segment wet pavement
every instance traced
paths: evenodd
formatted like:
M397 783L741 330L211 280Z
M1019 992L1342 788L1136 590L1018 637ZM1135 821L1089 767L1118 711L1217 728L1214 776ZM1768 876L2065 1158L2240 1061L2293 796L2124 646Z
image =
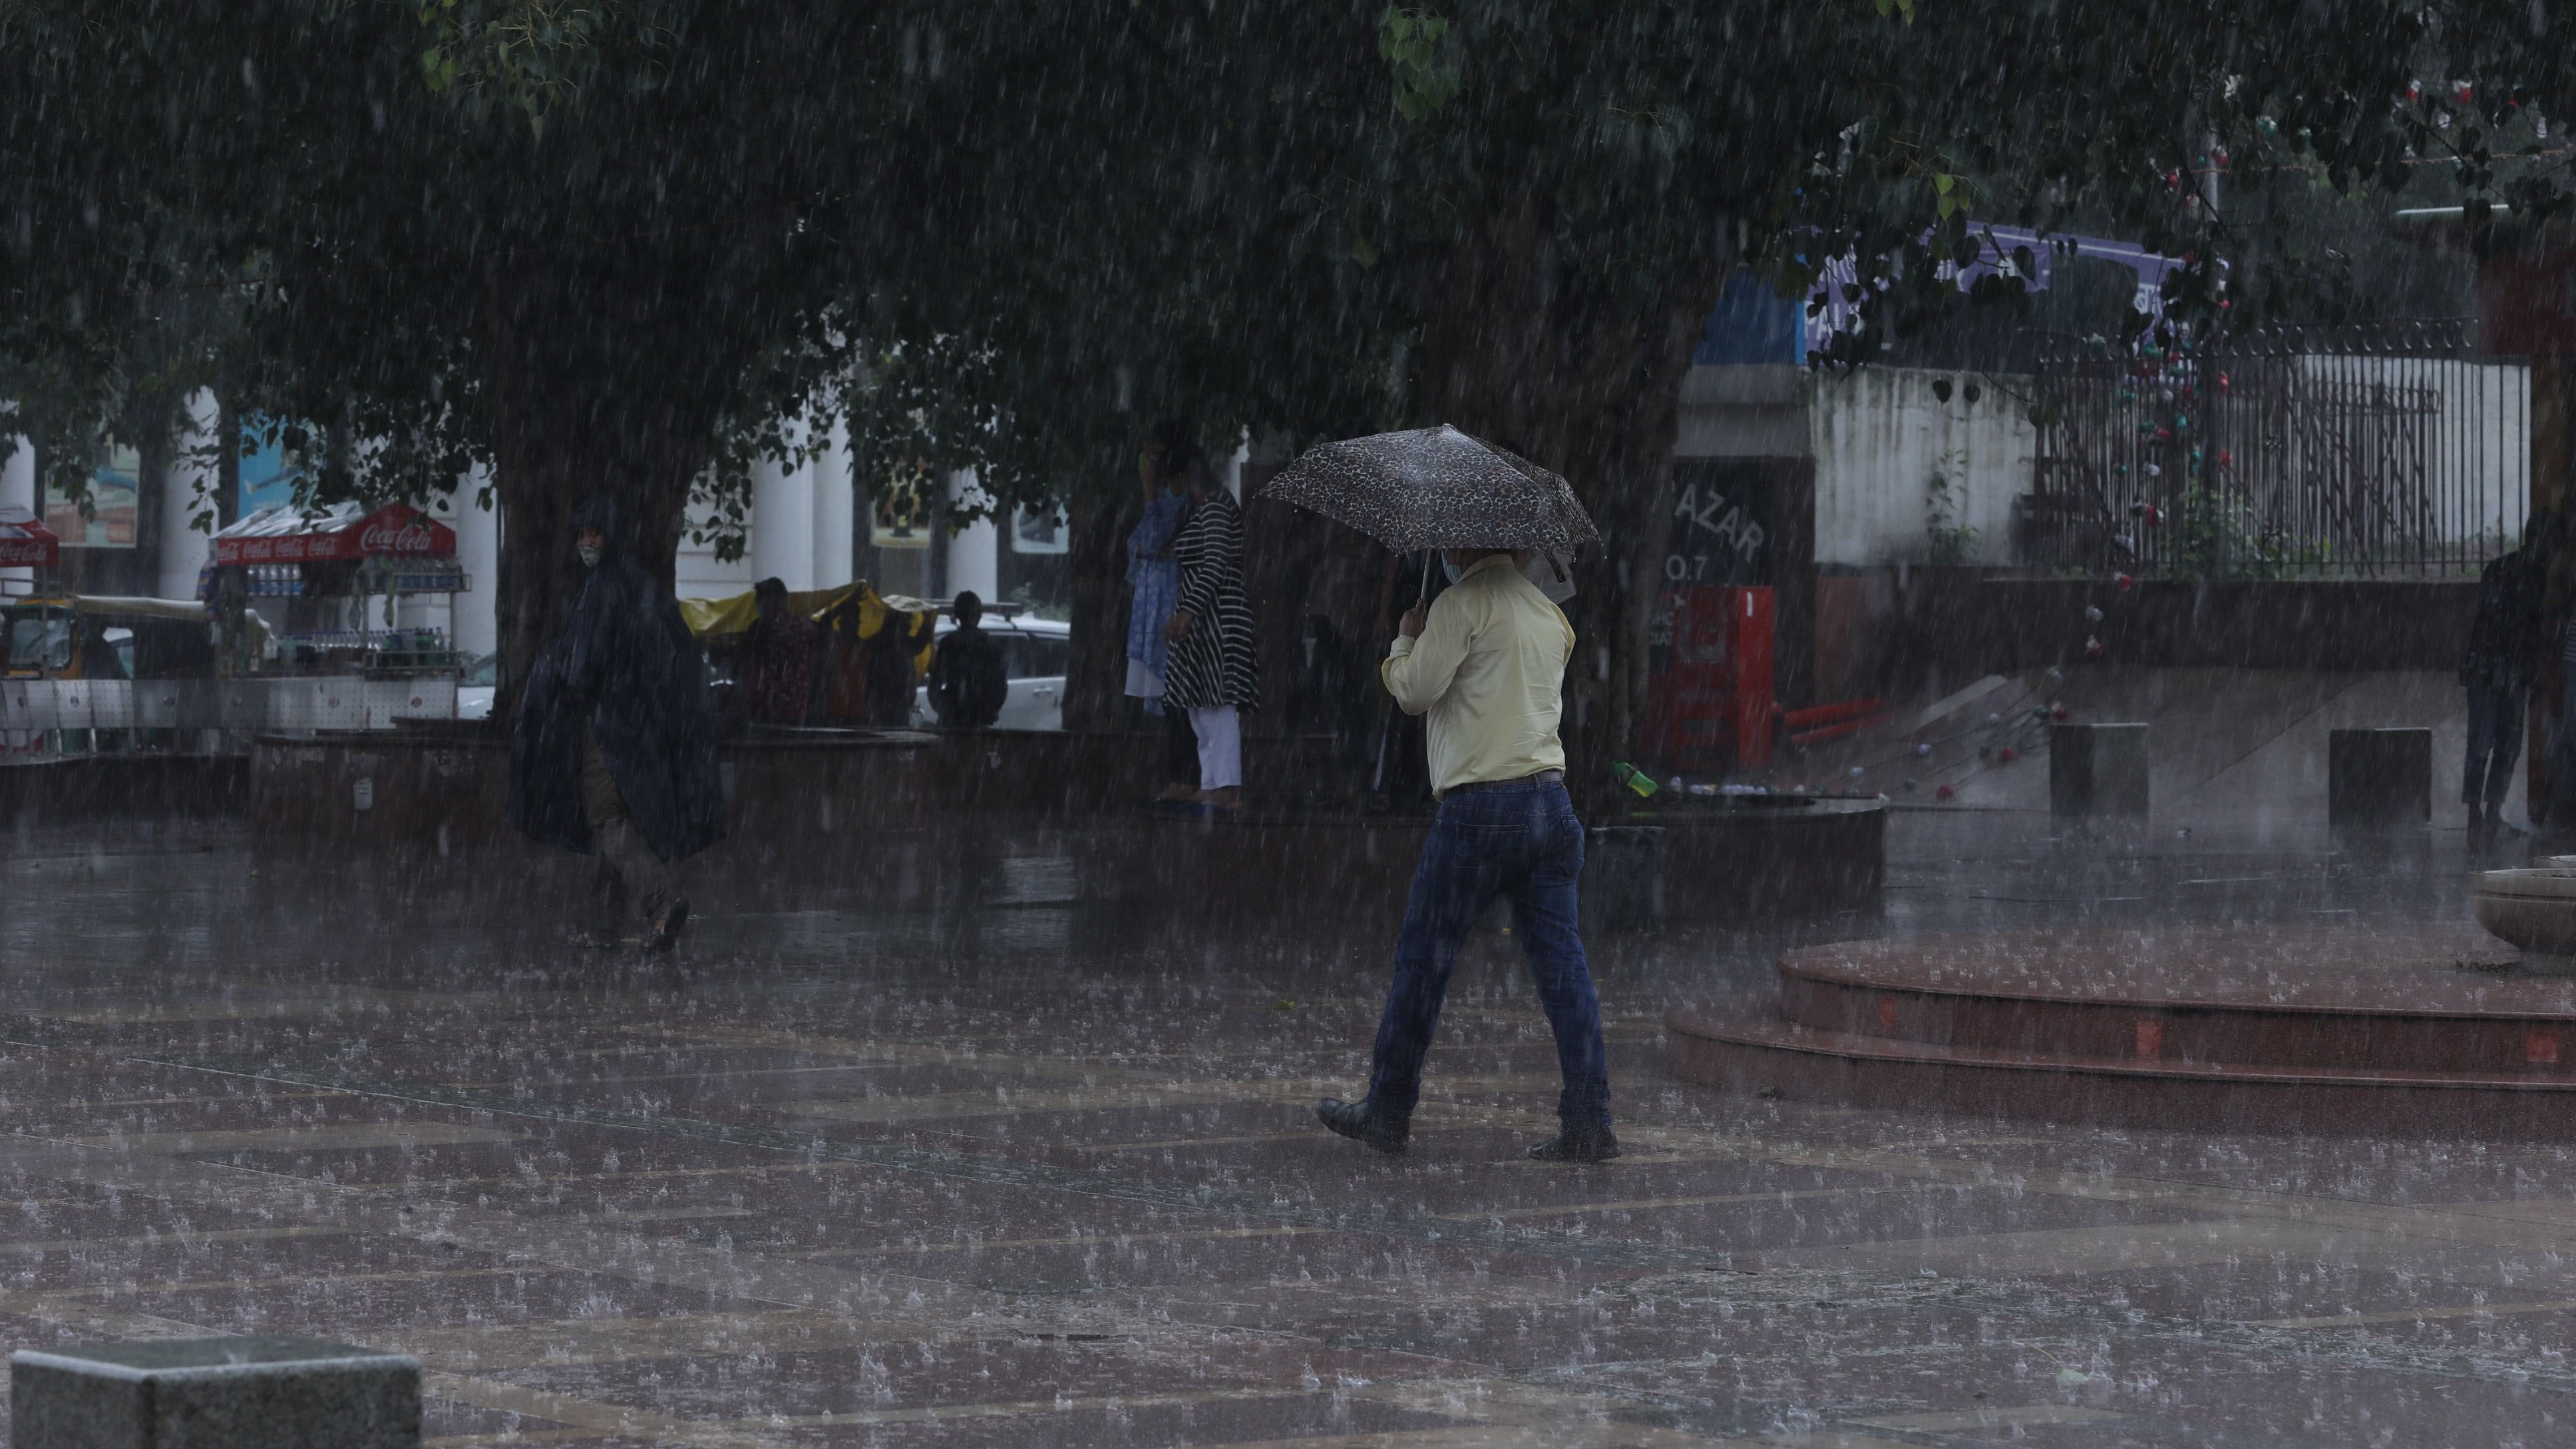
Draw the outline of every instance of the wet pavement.
M8 990L0 1021L0 1340L13 1347L238 1331L331 1336L423 1357L433 1444L1657 1446L1688 1443L2153 1445L2560 1444L2575 1406L2576 1150L2546 1143L2163 1134L1842 1110L1730 1096L1664 1077L1660 1020L1675 1000L1764 996L1786 946L1885 933L2241 922L2357 928L2465 915L2459 833L2385 853L2341 853L2298 833L2057 832L2043 815L1898 815L1885 909L1866 916L1596 941L1626 1158L1593 1168L1530 1165L1520 1146L1552 1129L1553 1050L1507 939L1487 935L1458 975L1410 1156L1384 1160L1312 1126L1311 1100L1361 1083L1388 943L1315 920L1243 919L1232 933L1064 900L1061 861L1005 855L974 909L844 912L823 895L702 875L694 942L667 966L558 946L561 882L529 877L469 890L383 861L334 867L262 854L226 825L17 835L0 867Z

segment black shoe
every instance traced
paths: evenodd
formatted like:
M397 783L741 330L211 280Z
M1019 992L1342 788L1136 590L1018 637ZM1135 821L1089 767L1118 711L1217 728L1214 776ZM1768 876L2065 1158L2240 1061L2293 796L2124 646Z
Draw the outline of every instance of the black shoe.
M675 900L645 939L647 951L657 954L666 954L674 950L689 915L689 905L685 899Z
M1612 1131L1606 1127L1563 1130L1558 1137L1530 1146L1527 1154L1532 1160L1544 1162L1599 1163L1620 1157L1621 1149Z
M1318 1121L1336 1134L1359 1141L1373 1150L1392 1155L1404 1153L1409 1136L1409 1119L1376 1114L1365 1101L1355 1103L1323 1098L1317 1109Z

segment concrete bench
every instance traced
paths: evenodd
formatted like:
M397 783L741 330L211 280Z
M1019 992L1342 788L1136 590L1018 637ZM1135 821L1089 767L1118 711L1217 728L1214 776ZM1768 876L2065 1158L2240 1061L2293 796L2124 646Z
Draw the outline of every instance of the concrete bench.
M2329 731L2328 806L2330 828L2335 831L2377 831L2424 826L2431 818L2432 732L2425 728L2385 728L2381 729L2338 729Z
M325 1341L264 1336L147 1341L16 1352L11 1357L11 1442L19 1449L397 1449L417 1449L421 1442L421 1367L418 1360Z
M2148 725L2143 723L2055 724L2049 728L2051 814L2063 817L2113 816L2143 818L2149 814L2149 782Z

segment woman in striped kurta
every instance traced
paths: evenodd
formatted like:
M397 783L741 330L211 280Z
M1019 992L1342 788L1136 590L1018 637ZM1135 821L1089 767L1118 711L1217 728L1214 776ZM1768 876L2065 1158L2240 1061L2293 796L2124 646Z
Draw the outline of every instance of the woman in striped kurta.
M1181 574L1179 599L1167 631L1171 644L1165 670L1164 706L1186 710L1199 744L1200 802L1224 808L1239 806L1241 779L1240 714L1258 701L1254 620L1245 593L1242 570L1243 514L1232 496L1216 484L1202 456L1188 448L1166 466L1181 479L1193 499L1190 516L1171 546Z

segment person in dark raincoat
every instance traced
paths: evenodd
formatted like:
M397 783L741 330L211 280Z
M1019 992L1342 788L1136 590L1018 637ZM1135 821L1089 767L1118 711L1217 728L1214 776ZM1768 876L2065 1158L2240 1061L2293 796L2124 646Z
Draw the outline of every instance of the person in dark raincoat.
M2472 847L2492 841L2500 830L2502 805L2516 770L2528 693L2547 646L2543 613L2555 530L2553 514L2539 510L2528 517L2521 547L2489 561L2482 571L2473 620L2457 679L2466 691L2467 742L2461 799L2467 808L2467 838Z
M670 867L722 838L724 830L715 720L705 685L702 657L673 597L632 558L615 503L596 496L574 510L575 542L588 575L560 633L531 670L514 730L508 808L511 824L536 841L599 856L598 920L582 939L590 945L615 942L628 898L639 899L649 926L648 947L671 950L689 914Z

